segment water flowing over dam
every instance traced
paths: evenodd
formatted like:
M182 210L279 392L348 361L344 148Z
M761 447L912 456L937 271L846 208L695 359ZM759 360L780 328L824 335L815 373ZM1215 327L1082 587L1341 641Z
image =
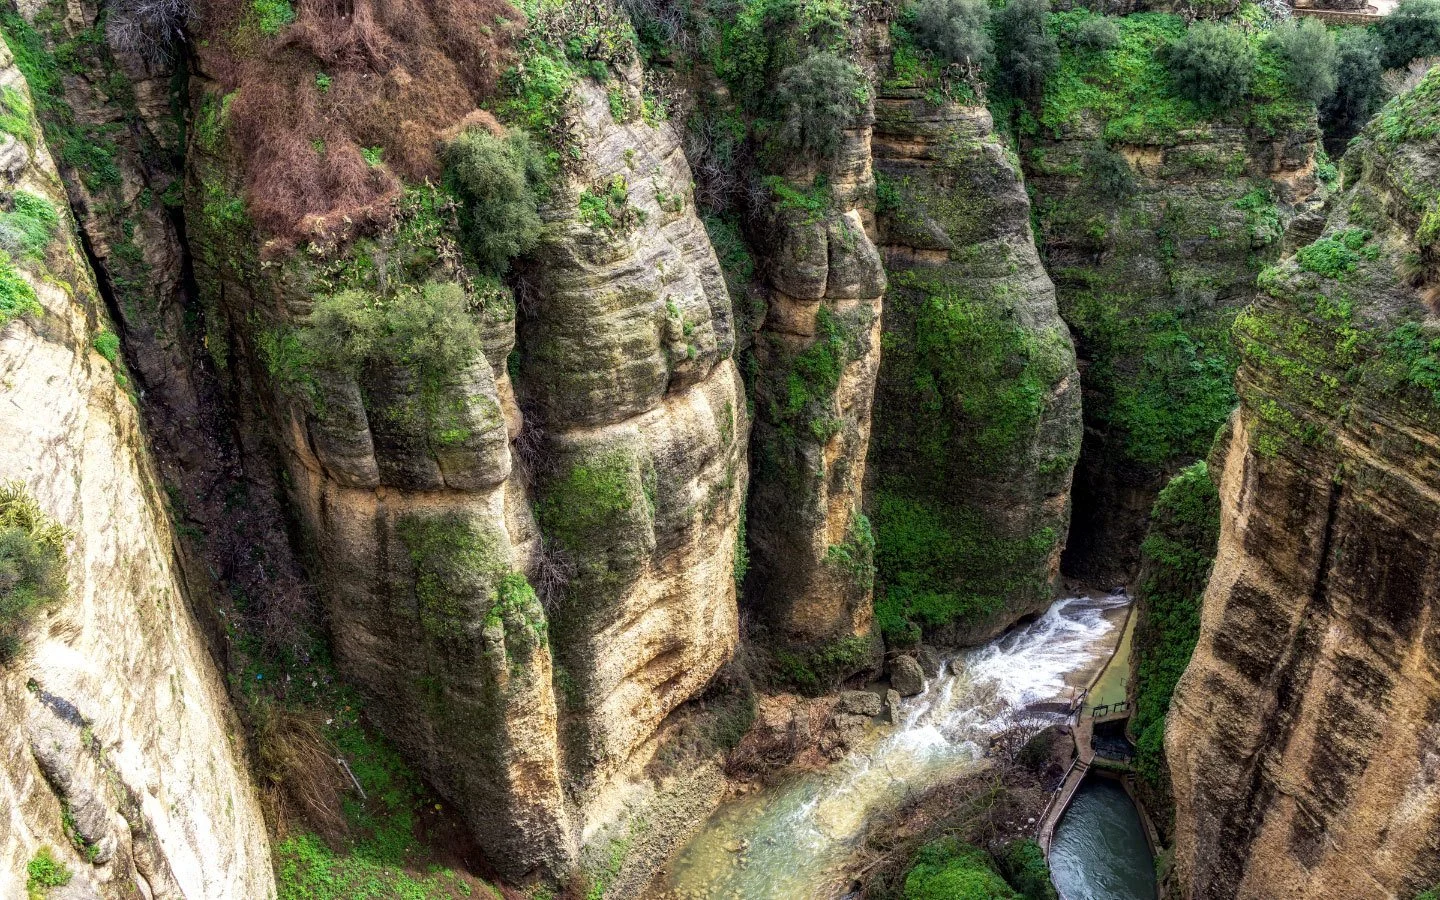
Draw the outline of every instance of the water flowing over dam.
M1118 639L1129 599L1118 594L1106 597L1071 597L1058 600L1040 618L1015 628L991 642L948 657L938 677L927 680L925 692L904 702L901 725L881 728L843 760L823 770L800 775L721 807L672 863L669 880L676 896L686 898L826 897L842 891L846 859L862 837L868 817L939 781L963 773L981 760L985 739L1000 727L1007 710L1045 701L1063 700L1085 688L1108 659Z

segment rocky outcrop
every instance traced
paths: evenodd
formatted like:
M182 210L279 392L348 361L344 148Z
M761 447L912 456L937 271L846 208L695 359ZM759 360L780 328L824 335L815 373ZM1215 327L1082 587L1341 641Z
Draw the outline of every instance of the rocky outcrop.
M888 639L913 642L924 630L954 644L983 640L1023 616L1041 611L1051 600L1069 520L1069 482L1080 444L1080 384L1068 331L1057 310L1054 287L1040 263L1030 228L1030 203L1015 160L993 133L990 114L982 107L935 101L931 91L888 80L878 101L874 149L879 190L881 243L891 284L883 318L885 341L877 390L875 434L870 461L873 483L871 508L878 538L878 619Z
M1278 256L1284 227L1318 187L1314 155L1319 134L1310 108L1296 104L1283 86L1257 83L1249 99L1222 110L1203 112L1156 87L1168 81L1158 50L1186 27L1179 16L1149 14L1113 20L1124 34L1120 47L1103 55L1074 48L1062 34L1062 61L1038 112L1021 123L1020 154L1034 201L1043 258L1056 287L1061 314L1073 330L1084 392L1085 436L1073 487L1074 519L1062 566L1067 574L1096 583L1121 583L1133 578L1149 509L1166 480L1187 463L1204 456L1235 401L1230 379L1236 362L1228 337L1229 325L1253 292L1257 271ZM1066 30L1084 19L1065 21Z
M860 502L871 428L874 387L880 356L880 313L887 280L874 240L874 177L871 168L871 122L867 111L866 120L848 132L834 158L767 179L772 193L761 240L768 257L767 311L752 348L760 371L755 384L754 468L748 502L752 573L749 591L760 607L762 621L779 643L797 647L845 649L844 675L865 665L872 618L873 536Z
M613 785L645 764L664 717L702 688L732 653L739 633L733 565L746 467L747 409L734 362L730 304L719 265L693 208L689 172L672 127L618 115L606 88L586 79L570 93L571 163L549 188L540 244L522 265L523 314L506 287L472 269L457 246L457 209L432 187L413 188L395 202L391 223L348 242L263 261L243 208L224 105L210 95L199 104L204 124L191 144L188 208L197 245L196 276L229 323L233 376L248 381L258 421L268 420L284 457L292 501L318 563L318 578L340 671L368 697L368 715L464 817L495 868L511 879L563 875L575 866L580 842L613 813ZM352 362L321 360L306 338L314 309L352 302L406 310L400 321L436 315L413 351L391 342ZM639 111L639 72L621 71L630 91ZM333 341L342 355L356 342L342 334Z
M1392 102L1351 147L1323 235L1260 278L1261 292L1235 325L1242 356L1236 384L1242 402L1219 458L1222 518L1218 554L1204 601L1199 644L1173 699L1166 739L1177 809L1176 881L1184 897L1410 897L1439 881L1440 784L1436 734L1440 695L1439 573L1432 531L1440 515L1440 382L1434 294L1440 73L1432 72L1413 92Z
M588 80L575 88L583 163L565 177L548 207L546 233L525 269L535 300L521 320L518 378L525 409L546 437L537 494L546 545L574 574L551 613L558 664L563 668L563 724L566 760L582 806L595 802L618 773L645 761L641 752L672 709L699 691L731 655L738 639L735 561L749 428L744 390L731 355L734 341L730 302L720 267L695 210L690 173L672 126L647 124L638 114L616 121L605 88ZM607 197L607 220L587 215L588 198ZM640 108L638 68L628 86Z
M0 836L0 894L24 897L28 862L45 848L70 870L72 896L261 898L275 896L266 829L222 682L191 614L171 529L106 313L65 206L65 192L30 108L28 91L8 52L0 49L0 77L8 112L3 141L6 300L31 291L39 308L0 326L0 480L15 480L47 516L67 528L68 590L24 635L22 655L0 669L0 718L5 722L0 780L6 822ZM34 226L21 239L18 225Z

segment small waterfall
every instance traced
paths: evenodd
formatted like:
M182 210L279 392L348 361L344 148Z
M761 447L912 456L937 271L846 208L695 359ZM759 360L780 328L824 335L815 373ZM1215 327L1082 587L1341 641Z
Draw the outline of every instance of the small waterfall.
M760 900L822 896L863 834L867 817L940 780L957 775L976 764L989 737L1001 727L1012 710L1050 701L1067 701L1085 687L1104 664L1115 645L1129 597L1118 593L1103 597L1082 596L1059 599L1039 619L1013 629L988 644L949 656L923 693L903 702L900 726L878 729L846 758L821 771L800 774L776 786L741 798L719 809L672 863L670 880L675 896L689 900Z

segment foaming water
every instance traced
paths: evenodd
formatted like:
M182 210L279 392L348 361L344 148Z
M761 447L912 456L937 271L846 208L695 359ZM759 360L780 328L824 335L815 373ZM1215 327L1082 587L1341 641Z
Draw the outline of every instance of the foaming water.
M1015 628L990 643L952 656L922 693L903 702L901 725L878 728L844 759L819 772L803 773L771 788L741 798L718 809L672 863L668 879L674 896L690 900L759 900L832 896L847 858L862 835L867 818L904 800L908 795L974 767L989 736L1001 726L1009 709L1052 700L1067 700L1093 679L1113 649L1129 598L1118 593L1107 597L1072 597L1058 600L1039 619Z

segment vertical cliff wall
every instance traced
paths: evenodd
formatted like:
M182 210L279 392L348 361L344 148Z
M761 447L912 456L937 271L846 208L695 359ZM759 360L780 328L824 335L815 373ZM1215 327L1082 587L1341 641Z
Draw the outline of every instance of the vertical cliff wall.
M923 629L955 644L977 641L1050 603L1069 520L1069 484L1080 441L1080 387L1069 333L1056 308L1054 289L1039 260L1030 228L1030 203L1014 157L994 135L989 111L936 97L937 85L913 84L888 72L877 107L875 165L879 182L881 242L892 284L883 319L884 336L872 457L872 516L878 536L878 619L889 640L915 640Z
M1174 93L1159 50L1185 31L1184 19L1167 13L1141 13L1112 20L1120 31L1116 47L1096 51L1071 45L1069 33L1092 16L1078 10L1055 16L1063 53L1037 112L1024 111L1016 119L1027 183L1033 192L1043 258L1056 287L1061 313L1074 332L1084 388L1085 437L1074 485L1075 520L1065 555L1066 573L1098 582L1125 582L1134 575L1148 511L1169 475L1208 451L1214 434L1235 403L1230 379L1237 360L1227 335L1232 320L1253 293L1256 273L1279 253L1284 226L1317 186L1314 151L1319 137L1312 108L1295 100L1258 34L1254 37L1261 62L1247 98L1222 111L1198 106Z
M1205 597L1199 644L1175 695L1166 737L1177 810L1176 877L1182 896L1193 898L1270 897L1409 897L1439 881L1440 791L1436 730L1440 706L1440 574L1432 533L1440 515L1440 378L1440 342L1434 297L1440 72L1432 72L1414 91L1392 102L1351 146L1323 235L1260 277L1261 293L1235 324L1242 357L1236 384L1242 402L1227 442L1218 452L1221 517L1219 551Z
M6 111L3 141L5 248L3 267L7 302L33 294L35 305L0 327L0 479L15 480L47 516L67 529L68 591L23 634L21 655L0 670L0 716L6 721L1 769L0 894L24 896L27 863L45 847L71 871L73 890L91 889L106 897L271 897L274 893L266 832L226 694L188 607L165 507L116 354L117 342L65 208L64 190L32 112L32 97L8 52L0 51L0 84Z

